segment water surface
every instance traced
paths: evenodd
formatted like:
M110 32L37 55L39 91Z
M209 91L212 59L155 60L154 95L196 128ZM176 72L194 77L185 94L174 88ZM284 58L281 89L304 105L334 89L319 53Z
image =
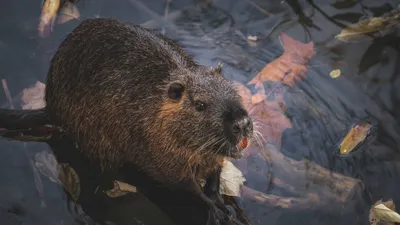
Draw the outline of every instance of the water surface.
M375 40L356 43L337 42L334 38L346 24L357 22L361 17L382 15L396 8L399 1L313 1L214 0L211 6L206 8L199 6L202 1L172 0L166 13L166 1L116 0L85 0L77 3L82 18L110 17L139 24L157 30L178 41L195 57L198 62L207 66L215 66L220 62L224 63L223 72L227 78L245 83L250 80L267 64L282 54L283 49L278 36L282 32L301 42L314 41L316 54L311 61L307 76L287 97L288 113L293 127L284 132L280 151L288 157L299 160L306 158L326 168L361 180L364 185L363 195L358 201L357 207L340 211L327 209L309 211L275 210L250 203L244 204L244 213L250 216L252 224L368 224L368 208L379 199L393 199L395 203L400 203L399 186L399 163L400 129L399 125L400 109L399 42L398 30ZM70 203L61 187L42 176L43 196L37 191L31 161L37 152L51 150L45 143L20 143L1 140L0 163L1 167L0 178L2 184L0 188L0 224L12 225L17 224L82 224L74 219L77 213L70 209ZM41 0L5 1L1 3L0 26L0 76L7 81L8 87L15 99L14 104L18 108L18 98L23 88L31 86L37 81L45 82L49 60L60 42L80 21L72 21L57 26L49 38L43 39L38 37L36 29L40 12ZM354 122L364 118L374 118L377 131L374 141L359 153L345 158L336 155L339 138L343 136ZM116 205L107 212L116 224L141 224L140 220L129 214L154 216L159 215L155 211L133 212ZM248 175L248 185L265 192L265 187ZM248 35L269 36L251 45L247 41ZM330 70L341 68L342 75L335 80L329 76ZM4 107L9 107L4 92L0 92L0 100ZM289 21L273 30L274 25L284 20ZM333 65L338 61L345 62L340 67ZM47 207L40 207L43 200ZM135 210L140 210L141 206L134 206Z

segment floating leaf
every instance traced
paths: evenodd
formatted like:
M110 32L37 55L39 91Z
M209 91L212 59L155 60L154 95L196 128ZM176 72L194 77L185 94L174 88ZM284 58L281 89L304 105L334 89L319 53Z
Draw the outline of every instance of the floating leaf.
M283 45L284 51L282 55L276 59L265 66L248 84L249 85L251 84L262 83L266 81L272 81L281 82L291 86L295 83L303 78L307 72L308 66L307 64L314 54L315 54L313 42L310 42L306 44L297 41L293 39L284 33L281 33L281 41Z
M235 89L241 97L242 98L242 102L246 108L250 107L250 106L252 103L252 94L250 90L247 87L240 83L236 81L234 81L232 82L235 88Z
M21 99L22 103L21 102L22 109L37 109L44 108L45 106L44 96L45 94L45 84L38 81L37 81L35 85L34 86L30 88L26 88L23 90L23 94Z
M110 190L105 191L104 193L106 193L109 197L114 198L123 196L127 194L128 193L136 193L137 191L136 187L120 181L114 181L114 187Z
M236 196L240 197L240 193L241 187L246 180L243 175L241 171L236 167L229 160L225 160L222 169L220 179L220 193L229 196Z
M79 177L73 168L68 165L70 164L64 163L63 163L59 165L59 179L62 183L63 184L65 189L68 191L75 202L79 199L80 193L81 192L80 185L80 181Z
M255 94L251 96L251 102L252 104L256 104L265 100L267 97L265 93L265 89L263 84L259 82L257 82L254 87L255 87L256 91L256 93Z
M258 40L258 36L253 36L249 35L247 38L248 41L257 41Z
M372 17L365 19L359 21L358 23L352 24L342 30L339 34L335 36L335 38L345 42L357 42L365 40L366 38L370 38L370 35L394 25L398 22L394 21L397 20L398 15L394 15L393 17Z
M58 164L56 159L53 154L44 151L41 152L36 154L35 159L35 164L36 168L40 171L40 173L49 178L52 182L61 184L61 183L58 177L59 171Z
M362 124L353 126L340 145L340 154L344 155L349 153L354 150L355 147L360 143L365 140L372 126L368 123L364 123Z
M332 70L330 73L330 75L332 78L336 78L340 76L341 74L341 70L339 69L334 69L336 70Z
M58 23L61 24L65 23L73 19L78 19L80 18L80 14L79 11L75 5L71 2L67 1L68 2L65 2L61 10L58 18Z
M392 200L389 200L385 202L382 202L382 200L379 200L371 207L369 215L369 221L371 225L378 225L376 224L383 225L383 224L390 225L394 225L394 223L383 221L375 215L375 211L374 207L380 204L383 204L391 210L393 211L397 210L395 209L395 205Z
M390 224L399 223L400 221L400 216L395 210L395 205L392 200L386 201L388 202L383 202L379 200L372 206L370 212L369 217L369 221L371 225L384 224Z
M244 104L253 120L257 127L257 130L262 136L267 141L276 145L276 146L280 146L282 133L284 130L291 127L291 123L284 113L286 109L283 99L283 93L275 93L275 97L273 101L263 100L265 101L259 101L254 98L250 90L245 86L241 84L236 82L235 85L238 92L241 97ZM266 96L272 92L265 94L264 86L262 84L263 89L257 89L256 96L262 97L262 99L266 99ZM253 103L252 100L256 102L258 103Z
M65 189L69 192L74 200L75 202L79 198L80 192L80 182L79 177L73 168L66 163L59 164L53 154L43 151L44 152L37 153L35 157L35 165L38 170L45 176L49 178L52 182L57 183L63 185Z
M38 29L40 36L45 37L52 31L55 19L56 19L58 8L59 10L60 4L60 0L45 0L44 5L43 3L42 9L39 26L38 25Z

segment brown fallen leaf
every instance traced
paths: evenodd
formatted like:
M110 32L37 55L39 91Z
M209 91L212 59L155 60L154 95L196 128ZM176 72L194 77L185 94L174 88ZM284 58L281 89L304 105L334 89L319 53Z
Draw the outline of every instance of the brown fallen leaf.
M252 117L253 118L256 130L260 133L265 140L273 144L279 149L281 144L282 133L288 128L292 128L291 123L289 119L284 115L284 111L285 107L283 102L275 101L264 101L251 106L249 112Z
M79 19L80 17L80 13L76 6L71 2L68 1L64 3L64 4L60 11L57 22L59 23L57 24L62 24L67 22L73 19Z
M361 20L359 22L350 25L343 29L339 34L335 36L335 38L345 42L358 42L366 40L373 36L371 35L380 31L385 30L395 25L399 22L400 13L398 12L391 16L376 17L372 17Z
M251 98L251 102L252 104L256 104L265 100L266 100L267 96L265 93L265 89L263 84L259 82L257 82L254 87L255 87L256 91L256 92Z
M59 173L58 177L60 181L61 181L65 188L70 194L74 201L77 202L79 198L81 190L80 187L80 181L79 177L73 168L67 163L60 163L58 169L59 167Z
M315 54L313 42L310 42L306 44L297 41L293 39L284 33L281 33L281 39L284 50L283 54L279 57L265 66L248 84L253 84L262 83L266 81L272 81L281 82L286 84L292 87L295 83L304 78L308 68L308 63L311 58Z
M49 180L55 183L63 185L66 190L68 191L75 202L78 200L80 193L80 182L79 177L75 171L72 167L70 167L68 163L64 163L58 164L58 163L54 155L45 151L36 154L35 159L35 166L41 174L49 178Z
M341 70L339 69L334 69L336 70L332 70L330 73L330 75L332 78L336 78L340 76L341 74Z
M368 123L363 123L359 125L358 124L353 126L343 140L340 145L340 154L345 155L353 151L358 144L365 140L365 139L369 133L370 129L371 129L372 125Z
M236 81L234 81L232 82L235 88L235 89L241 97L242 98L242 102L246 108L249 108L252 103L252 95L251 91L247 87L240 83Z
M40 22L38 27L39 35L42 37L47 37L52 30L60 5L60 0L45 0L43 4L41 13Z
M111 189L103 192L107 194L108 197L115 198L123 196L129 193L136 193L137 191L136 187L120 181L114 181L114 187Z
M275 97L273 101L266 100L266 96L270 94L270 93L265 94L264 88L262 84L259 86L263 89L257 89L257 93L253 96L251 92L247 87L242 84L238 82L234 82L236 89L241 97L244 105L247 109L254 122L256 132L263 136L262 138L270 142L279 147L281 143L281 136L284 130L291 127L291 123L284 113L286 109L283 98L283 94L278 91L275 91ZM252 97L256 95L256 97Z
M394 202L391 200L384 202L381 200L379 200L371 207L369 217L369 221L371 225L394 225L397 221L397 224L400 220L400 216L396 211Z

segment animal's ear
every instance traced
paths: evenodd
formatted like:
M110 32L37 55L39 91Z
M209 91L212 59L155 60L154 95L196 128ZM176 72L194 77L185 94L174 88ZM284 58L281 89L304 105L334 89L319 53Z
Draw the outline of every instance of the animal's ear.
M185 90L185 88L183 84L179 82L172 82L169 84L168 91L168 97L173 100L180 100L182 97L183 93Z

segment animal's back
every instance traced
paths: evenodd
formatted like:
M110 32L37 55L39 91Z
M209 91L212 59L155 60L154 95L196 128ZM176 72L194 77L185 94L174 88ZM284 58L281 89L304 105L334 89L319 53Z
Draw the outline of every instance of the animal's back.
M127 159L129 155L135 153L134 149L146 149L149 139L144 133L144 125L148 121L153 121L158 107L162 105L162 94L157 86L169 81L170 71L180 67L187 68L195 65L191 57L185 54L176 43L146 29L112 19L91 19L83 22L69 34L61 44L52 60L48 75L45 98L47 105L46 110L52 121L64 128L68 134L72 136L80 147L90 152L91 157L97 157L102 161L106 160L111 162L120 163Z

